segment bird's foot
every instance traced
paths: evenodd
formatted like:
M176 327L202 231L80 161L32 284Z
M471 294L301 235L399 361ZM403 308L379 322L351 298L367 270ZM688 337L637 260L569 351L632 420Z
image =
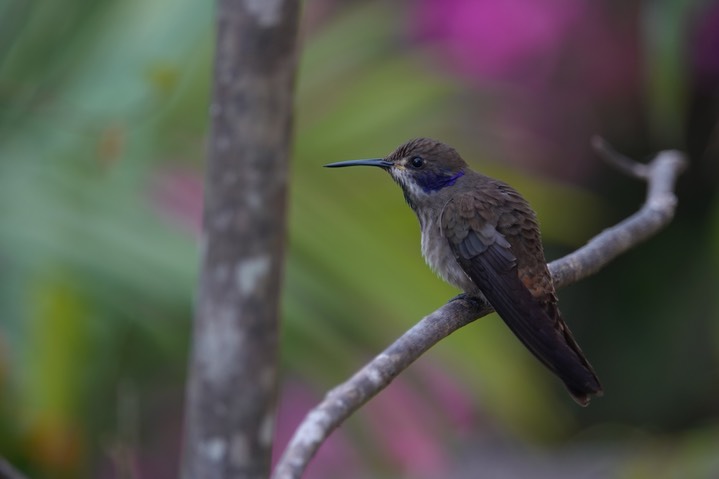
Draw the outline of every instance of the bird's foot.
M448 303L456 301L465 300L467 299L468 295L467 293L461 293L457 295L449 300Z
M468 302L473 304L473 306L480 307L484 306L486 304L486 300L482 297L474 295L464 292L450 299L448 302L449 303L456 301L461 301Z

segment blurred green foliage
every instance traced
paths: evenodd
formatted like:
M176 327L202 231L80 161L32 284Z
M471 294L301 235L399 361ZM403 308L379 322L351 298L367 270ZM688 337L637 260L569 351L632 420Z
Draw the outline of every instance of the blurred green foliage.
M383 155L412 136L434 136L457 146L474 167L509 182L526 195L539 214L550 258L565 253L637 207L644 187L605 169L589 154L587 127L606 134L621 149L639 157L670 145L690 151L694 166L680 188L680 215L670 229L588 281L560 293L564 314L604 381L608 395L580 412L552 377L529 356L495 316L452 335L425 359L458 384L476 411L469 438L446 426L429 428L428 436L448 454L481 446L475 436L501 437L559 450L574 441L638 450L626 455L612 477L710 477L717 472L712 445L717 443L717 393L719 206L716 199L716 132L701 121L716 125L716 90L699 97L683 59L699 2L630 2L639 24L637 42L647 58L638 88L644 102L625 104L614 97L583 109L578 122L559 96L536 114L542 124L565 112L555 165L580 173L550 180L552 168L526 141L517 84L478 82L456 73L433 49L412 35L413 3L307 1L297 102L295 153L292 165L289 232L283 315L282 362L286 377L298 378L317 395L345 378L418 319L457 294L433 275L420 259L418 226L395 185L378 171L331 171L320 168L326 162ZM0 5L0 426L0 453L34 477L141 477L171 477L176 473L187 348L198 259L197 245L213 40L211 4L189 0L32 2L7 0ZM390 477L405 466L379 447L371 417L401 409L421 411L412 396L432 395L424 365L402 377L409 394L349 421L350 438L375 460L362 464L368 475ZM526 170L503 158L527 157ZM584 146L562 151L564 139ZM452 412L436 408L431 414L443 418ZM714 131L702 138L693 131Z

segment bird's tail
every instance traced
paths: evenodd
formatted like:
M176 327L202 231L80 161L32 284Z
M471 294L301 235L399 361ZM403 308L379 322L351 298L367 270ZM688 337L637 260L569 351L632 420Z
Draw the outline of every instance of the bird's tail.
M506 324L531 353L560 378L575 401L582 406L587 406L592 396L600 396L604 393L599 379L578 345L568 327L562 318L556 305L556 300L551 297L543 298L535 298L525 288L517 288L514 297L510 300L504 295L499 295L489 292L488 298Z
M557 330L567 347L572 351L582 367L578 369L575 361L570 361L569 365L565 360L553 361L551 365L543 361L563 382L565 386L575 401L582 406L587 406L592 396L603 396L603 388L594 370L574 338L569 328L564 321L555 301L547 301L545 305L545 310L555 324Z
M539 297L534 297L518 276L516 265L503 263L505 250L488 248L480 261L459 258L461 267L479 287L483 294L516 337L547 367L561 379L576 402L583 406L588 404L591 396L601 396L602 387L592 367L587 360L560 315L553 292L547 293Z

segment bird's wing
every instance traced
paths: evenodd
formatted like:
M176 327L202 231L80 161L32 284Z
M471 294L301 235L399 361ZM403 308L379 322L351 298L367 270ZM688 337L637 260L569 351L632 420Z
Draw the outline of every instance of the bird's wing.
M552 318L524 285L518 274L517 259L507 238L497 230L486 210L477 203L482 200L470 192L455 197L446 205L441 222L442 231L462 269L481 291L510 329L537 358L564 381L568 389L580 404L588 404L588 395L600 392L601 386L580 352L569 346L563 332L564 324Z

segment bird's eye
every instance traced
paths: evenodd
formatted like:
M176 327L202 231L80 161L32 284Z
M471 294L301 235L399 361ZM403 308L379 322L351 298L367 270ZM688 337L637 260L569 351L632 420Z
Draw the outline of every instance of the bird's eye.
M425 161L421 156L413 156L409 161L409 162L412 167L417 169L422 167L424 165Z

